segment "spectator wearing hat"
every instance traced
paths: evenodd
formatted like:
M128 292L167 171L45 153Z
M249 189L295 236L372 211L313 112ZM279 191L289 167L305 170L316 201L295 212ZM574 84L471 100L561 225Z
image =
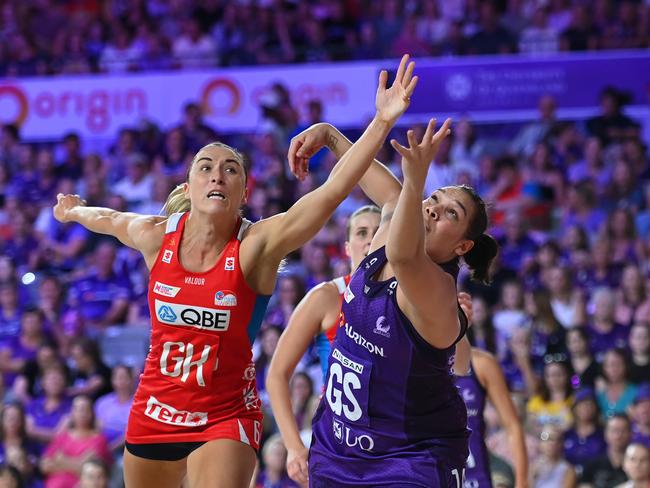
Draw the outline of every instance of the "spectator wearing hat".
M603 430L599 423L599 413L594 390L586 386L575 393L572 409L574 421L573 426L565 433L564 440L565 457L576 469L579 476L582 472L585 464L596 457L604 455L607 447L605 441Z
M650 449L650 382L647 382L640 385L633 407L631 409L631 413L633 421L632 434L632 442L641 443Z

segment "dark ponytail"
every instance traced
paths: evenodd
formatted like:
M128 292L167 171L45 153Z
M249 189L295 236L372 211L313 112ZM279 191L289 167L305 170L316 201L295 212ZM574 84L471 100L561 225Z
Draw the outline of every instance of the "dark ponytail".
M487 234L483 233L478 238L474 240L474 246L466 253L463 256L465 262L471 270L471 279L481 282L485 284L489 284L489 269L493 260L496 256L498 251L498 245L494 238Z
M475 205L475 211L472 219L468 226L466 238L474 241L474 246L468 252L463 255L464 260L470 269L472 279L487 284L490 282L489 269L498 252L498 245L493 237L485 233L488 226L488 215L486 205L480 196L476 193L474 189L466 185L459 185L458 188L466 192L472 199Z

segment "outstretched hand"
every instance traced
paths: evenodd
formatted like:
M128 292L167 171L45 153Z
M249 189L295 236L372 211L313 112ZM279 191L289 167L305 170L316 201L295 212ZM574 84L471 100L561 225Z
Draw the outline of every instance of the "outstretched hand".
M417 143L413 129L407 132L408 148L401 145L394 139L391 140L391 144L396 151L402 156L402 168L405 180L410 178L417 181L424 181L428 172L429 166L437 153L441 143L451 132L451 119L446 119L442 126L434 133L436 123L436 119L431 119L423 136L422 140Z
M70 221L70 211L76 207L86 205L86 200L81 199L79 195L64 194L60 193L57 196L57 204L53 208L53 213L56 220L63 223Z
M409 62L410 56L406 53L402 58L393 83L390 88L386 88L388 78L388 74L386 70L382 70L380 73L376 97L376 105L377 115L390 124L394 124L397 120L406 110L410 104L410 98L418 82L418 77L413 75L415 64L413 61Z

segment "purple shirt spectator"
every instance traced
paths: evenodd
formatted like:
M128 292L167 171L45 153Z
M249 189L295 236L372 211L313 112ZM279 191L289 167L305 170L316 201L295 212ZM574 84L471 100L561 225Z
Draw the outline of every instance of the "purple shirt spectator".
M612 329L606 333L598 330L591 324L587 326L590 338L590 348L594 356L598 362L602 362L602 360L606 351L613 348L626 348L629 332L629 328L626 327L619 324L614 323Z

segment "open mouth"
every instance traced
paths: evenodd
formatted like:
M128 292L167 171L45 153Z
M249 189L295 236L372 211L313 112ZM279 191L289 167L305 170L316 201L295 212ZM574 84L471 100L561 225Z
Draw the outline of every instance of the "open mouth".
M225 200L226 197L220 192L215 190L208 193L207 197L208 199L221 200Z

